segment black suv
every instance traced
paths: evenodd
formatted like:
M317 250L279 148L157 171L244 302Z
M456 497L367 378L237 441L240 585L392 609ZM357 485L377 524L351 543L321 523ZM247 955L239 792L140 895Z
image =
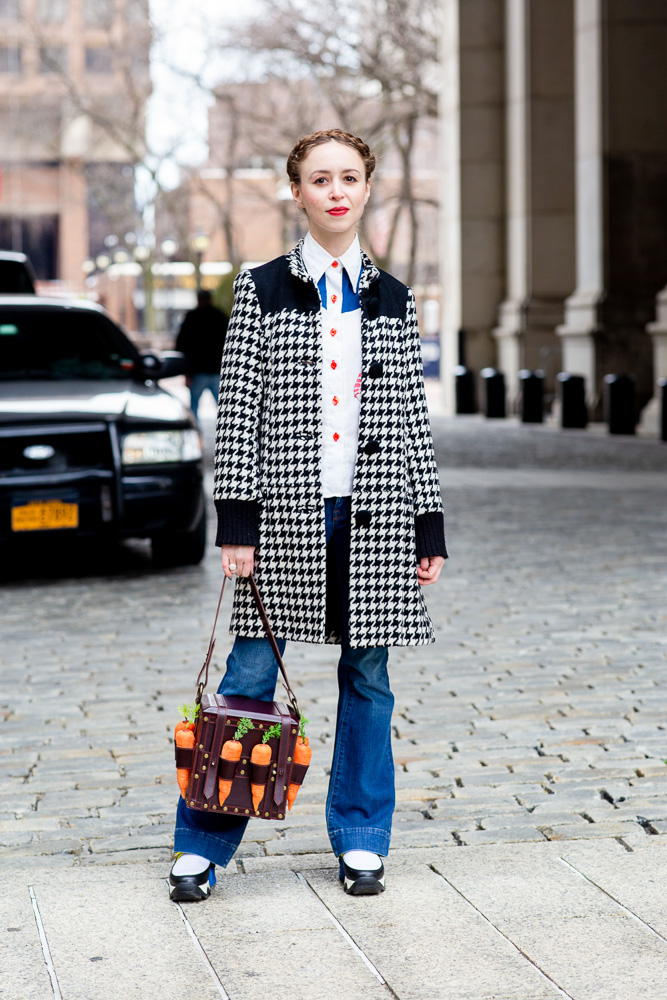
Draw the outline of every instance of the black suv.
M34 275L31 265L25 254L16 252L0 250L0 294L35 294Z
M37 533L110 538L150 537L154 561L161 565L198 564L205 551L206 531L201 438L194 418L185 405L157 384L157 379L184 373L185 363L182 354L141 354L99 306L87 302L4 295L0 298L0 542L19 541Z

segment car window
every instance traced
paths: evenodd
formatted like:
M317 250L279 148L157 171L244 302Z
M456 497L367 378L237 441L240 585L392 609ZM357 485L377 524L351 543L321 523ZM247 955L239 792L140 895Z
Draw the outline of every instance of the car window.
M130 342L112 322L100 314L47 308L5 310L0 306L0 380L45 379L126 379L133 373L139 354Z
M0 294L34 294L35 290L31 277L24 263L20 261L8 260L0 260Z

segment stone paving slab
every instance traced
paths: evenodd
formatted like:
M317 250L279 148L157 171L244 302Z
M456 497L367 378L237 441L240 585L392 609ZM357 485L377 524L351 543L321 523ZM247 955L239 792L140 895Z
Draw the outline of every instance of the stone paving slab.
M445 996L462 1000L519 1000L530 996L534 1000L545 1000L556 995L548 982L503 939L448 885L427 865L396 870L390 877L390 891L367 900L365 906L359 907L359 899L342 895L336 872L313 872L306 875L310 884L385 978L395 996L423 1000L442 1000Z
M315 1000L366 1000L388 996L381 984L333 924L326 909L302 881L292 872L275 872L270 874L242 876L224 880L208 906L187 907L188 918L230 997L246 1000L263 1000L268 996L278 1000L292 1000L296 995Z

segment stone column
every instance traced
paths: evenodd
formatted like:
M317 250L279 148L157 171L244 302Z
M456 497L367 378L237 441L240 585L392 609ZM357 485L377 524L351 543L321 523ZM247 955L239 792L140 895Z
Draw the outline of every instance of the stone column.
M563 369L587 376L591 403L598 418L601 412L603 374L611 372L636 374L640 406L653 395L653 369L651 343L645 327L653 315L655 297L665 283L667 252L667 73L664 66L667 47L667 4L662 0L575 0L576 232L577 287L566 303L565 323L558 329L563 345Z
M658 294L656 302L656 321L647 325L647 331L652 338L654 386L659 378L667 378L667 286ZM656 393L644 409L641 416L640 432L652 436L660 436L661 402L660 396Z
M59 278L77 287L82 283L82 264L89 254L89 243L88 239L89 223L87 198L88 194L81 161L67 160L60 164L60 199L58 273Z
M505 0L506 102L507 297L499 309L498 324L494 332L498 345L498 367L505 373L510 403L518 392L517 374L520 368L545 369L548 389L554 390L555 376L560 369L560 342L553 329L563 320L563 304L574 285L574 167L573 50L573 0Z
M476 370L495 362L495 348L491 333L504 287L503 202L503 0L443 0L444 18L442 51L443 83L441 102L441 207L442 309L441 331L443 404L446 412L455 412L452 369L458 362L459 331L464 330L467 365Z

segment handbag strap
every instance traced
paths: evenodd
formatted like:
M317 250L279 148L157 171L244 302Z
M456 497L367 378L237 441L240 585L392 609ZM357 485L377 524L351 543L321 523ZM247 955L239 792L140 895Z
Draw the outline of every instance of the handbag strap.
M296 697L291 687L276 640L267 617L254 577L251 573L248 578L254 602L275 656L282 675L283 684L291 706L295 712L297 721L300 720L301 716ZM200 705L202 695L208 683L209 668L216 641L215 634L225 588L228 577L224 576L216 611L210 640L205 660L197 678L197 691L195 703Z

